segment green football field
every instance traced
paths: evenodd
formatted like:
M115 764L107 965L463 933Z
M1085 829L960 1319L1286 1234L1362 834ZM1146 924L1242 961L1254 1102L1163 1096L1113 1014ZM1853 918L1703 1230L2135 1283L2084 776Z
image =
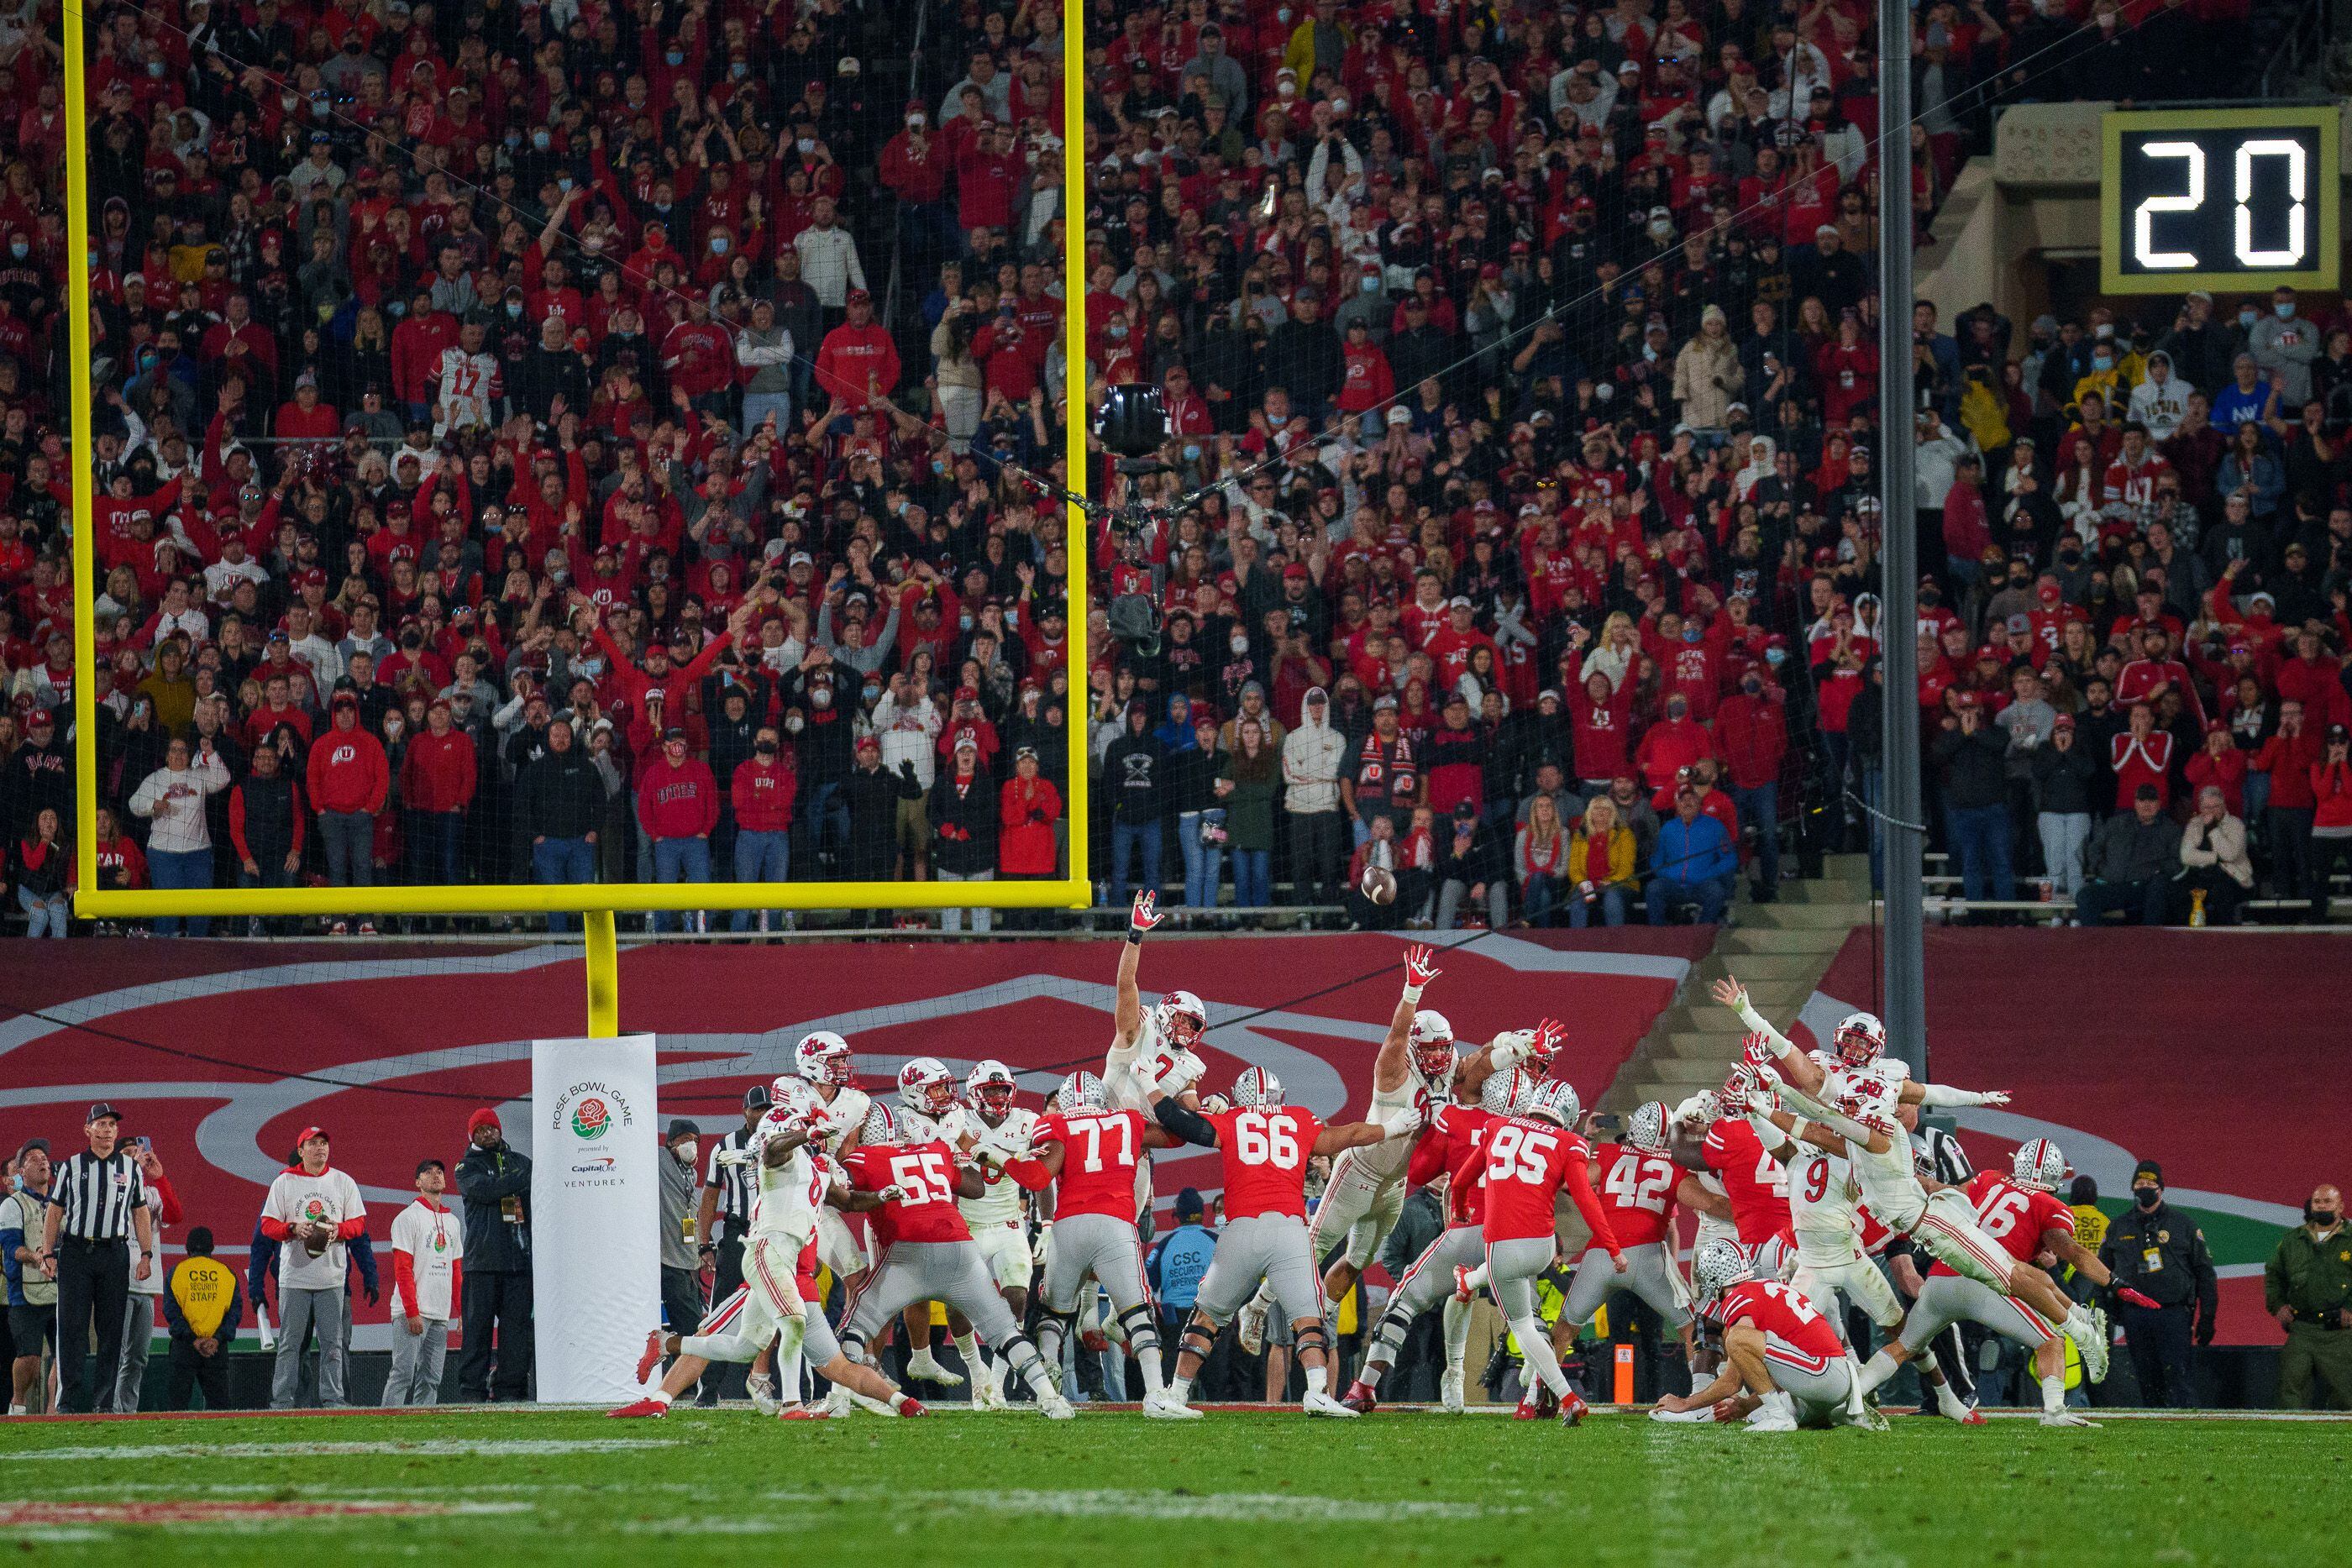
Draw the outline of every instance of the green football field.
M1292 1412L1224 1412L1181 1426L1107 1411L1053 1425L1027 1412L783 1425L743 1408L622 1424L585 1413L451 1409L405 1415L8 1423L0 1427L0 1543L46 1563L169 1561L275 1564L415 1559L490 1564L652 1564L719 1551L769 1563L825 1559L875 1564L1372 1562L1756 1564L2038 1563L2149 1564L2345 1561L2313 1505L2345 1479L2352 1424L2315 1421L2115 1419L2095 1431L2052 1431L2012 1418L1973 1428L1897 1416L1892 1431L1764 1435L1604 1413L1576 1431L1493 1416L1395 1411L1356 1422L1310 1422Z

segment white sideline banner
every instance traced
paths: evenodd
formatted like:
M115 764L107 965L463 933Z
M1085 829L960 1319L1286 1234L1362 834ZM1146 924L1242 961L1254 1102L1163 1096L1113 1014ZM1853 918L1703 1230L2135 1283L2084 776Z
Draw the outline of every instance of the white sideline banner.
M532 1249L538 1400L549 1404L622 1404L643 1393L634 1373L648 1328L660 1322L658 1133L655 1036L641 1034L608 1039L536 1040L532 1045Z

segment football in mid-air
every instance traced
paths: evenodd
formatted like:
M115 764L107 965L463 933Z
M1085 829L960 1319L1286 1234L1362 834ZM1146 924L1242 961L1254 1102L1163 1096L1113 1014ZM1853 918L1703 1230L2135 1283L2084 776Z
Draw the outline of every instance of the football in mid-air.
M1360 890L1367 899L1377 905L1388 905L1396 896L1396 881L1391 872L1376 865L1367 865L1360 881Z

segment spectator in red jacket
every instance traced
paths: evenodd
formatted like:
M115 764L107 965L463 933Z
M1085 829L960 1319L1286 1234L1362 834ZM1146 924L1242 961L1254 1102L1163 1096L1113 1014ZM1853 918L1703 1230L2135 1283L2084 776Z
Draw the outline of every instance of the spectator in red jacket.
M870 293L863 288L853 288L846 297L847 319L824 336L815 363L815 391L832 400L828 420L866 408L877 397L887 397L897 387L901 372L900 358L889 330L875 320Z
M1688 700L1677 695L1667 699L1664 720L1651 727L1643 736L1634 758L1648 787L1654 791L1675 782L1679 773L1710 750L1708 736L1689 716Z
M356 695L341 690L331 701L331 728L310 749L307 768L310 804L319 814L319 827L331 886L370 885L376 814L383 810L390 785L389 764L381 742L359 723L362 710Z
M1061 795L1052 781L1043 776L1036 749L1024 745L1015 751L1013 774L1002 788L1000 800L999 866L1007 880L1047 880L1055 874L1060 861L1057 830L1064 810ZM1013 924L1033 924L1024 919Z
M1789 747L1785 701L1779 693L1767 693L1761 674L1752 668L1742 676L1738 693L1725 700L1717 713L1714 730L1717 755L1725 765L1729 793L1740 821L1756 833L1756 901L1769 902L1775 895L1780 877L1777 798L1779 775Z
M2311 901L2311 918L2315 923L2326 921L2329 911L2330 880L2338 863L2352 871L2352 730L2336 724L2326 732L2322 758L2308 772L2315 802L2306 890Z
M1628 769L1632 745L1630 737L1634 682L1629 681L1612 690L1609 676L1596 668L1585 677L1585 699L1575 706L1573 745L1576 771L1585 797L1606 792L1616 775Z
M2311 783L2312 769L2321 758L2320 733L2309 725L2303 703L2289 699L2280 703L2278 728L2256 753L2250 767L2267 775L2270 784L2265 823L2274 895L2290 899L2304 894L2310 869L2311 836L2315 800Z
M646 769L638 784L636 804L639 825L653 847L654 880L658 883L708 883L710 879L709 836L719 819L719 790L709 767L689 752L686 729L674 726L663 731L660 753ZM653 928L657 932L678 929L678 917L675 912L656 912Z
M783 882L789 879L789 838L799 780L793 753L782 748L779 733L772 726L761 726L753 736L753 755L735 767L729 789L736 827L733 854L734 879L739 882ZM751 929L752 912L740 909L733 914L730 929L740 933ZM768 912L761 911L763 930Z
M472 737L454 726L452 704L438 696L428 706L426 728L410 739L401 767L401 787L410 874L415 881L430 885L454 885L459 881L459 852L467 815L478 788L477 754Z
M2116 811L2130 811L2140 785L2152 785L2158 789L2159 801L2169 801L2169 776L2175 743L2172 733L2156 727L2153 704L2143 699L2128 706L2127 728L2112 738L2111 767L2116 784Z
M2221 789L2229 815L2243 818L2244 784L2249 769L2248 755L2236 746L2227 725L2218 722L2208 727L2204 748L2187 760L2184 776L2193 794L2210 787Z

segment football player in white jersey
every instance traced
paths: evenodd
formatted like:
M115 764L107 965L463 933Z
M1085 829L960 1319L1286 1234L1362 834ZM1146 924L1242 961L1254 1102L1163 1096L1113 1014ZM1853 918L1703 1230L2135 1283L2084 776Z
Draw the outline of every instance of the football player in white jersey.
M1026 1155L1037 1114L1016 1104L1017 1081L1008 1065L991 1058L979 1062L966 1077L964 1099L942 1118L942 1130L952 1147L982 1159L985 1188L979 1197L960 1197L957 1203L1001 1292L1016 1321L1024 1319L1034 1267L1021 1186L1004 1173L1005 1164ZM979 1344L969 1320L951 1309L949 1314L950 1333L967 1367L974 1372L972 1406L980 1410L1004 1407L1003 1371Z
M855 1085L854 1054L847 1041L835 1031L819 1030L804 1035L795 1046L793 1081L825 1113L826 1127L819 1140L819 1153L836 1163L856 1146L871 1098ZM818 1209L815 1237L820 1262L850 1290L856 1289L868 1265L862 1249L836 1207L826 1205ZM796 1348L783 1355L771 1376L769 1354L764 1349L749 1374L746 1389L763 1410L797 1405L803 1386L803 1357Z
M1974 1092L1912 1081L1904 1061L1885 1056L1885 1027L1875 1015L1860 1011L1849 1014L1835 1027L1831 1051L1802 1053L1754 1008L1743 986L1732 976L1716 981L1710 990L1716 1000L1738 1012L1749 1034L1746 1048L1748 1062L1759 1070L1774 1066L1786 1082L1817 1103L1834 1105L1854 1095L1934 1109L2007 1104L2011 1097L2003 1091Z
M677 1358L657 1387L647 1396L610 1414L619 1417L661 1417L677 1394L691 1386L712 1362L750 1362L780 1336L795 1355L804 1343L824 1375L866 1407L887 1416L920 1416L925 1410L877 1371L846 1358L802 1277L814 1259L817 1216L829 1203L857 1209L877 1207L890 1194L855 1194L833 1175L819 1145L831 1129L826 1112L803 1084L780 1077L772 1089L772 1104L743 1149L721 1153L721 1161L752 1166L757 1186L746 1246L743 1287L714 1308L693 1335L650 1331L636 1373L642 1384L665 1355ZM785 1419L816 1418L824 1413L795 1405L782 1411Z
M1138 977L1143 936L1164 918L1156 909L1156 892L1145 889L1134 897L1129 931L1117 970L1114 1039L1107 1053L1102 1077L1108 1108L1152 1114L1148 1077L1156 1082L1160 1092L1196 1112L1202 1108L1198 1087L1207 1065L1193 1049L1208 1026L1204 1004L1189 990L1171 990L1149 1010L1142 1006ZM1150 1205L1152 1189L1149 1159L1139 1163L1137 1176L1138 1217Z
M940 1059L920 1056L906 1062L898 1072L898 1113L912 1142L936 1139L956 1146L958 1140L952 1129L957 1112L954 1078ZM900 1316L910 1351L906 1375L946 1387L960 1386L965 1380L936 1360L931 1348L932 1301L911 1302ZM981 1371L976 1360L965 1362L978 1378ZM981 1398L975 1383L974 1405L978 1406Z

